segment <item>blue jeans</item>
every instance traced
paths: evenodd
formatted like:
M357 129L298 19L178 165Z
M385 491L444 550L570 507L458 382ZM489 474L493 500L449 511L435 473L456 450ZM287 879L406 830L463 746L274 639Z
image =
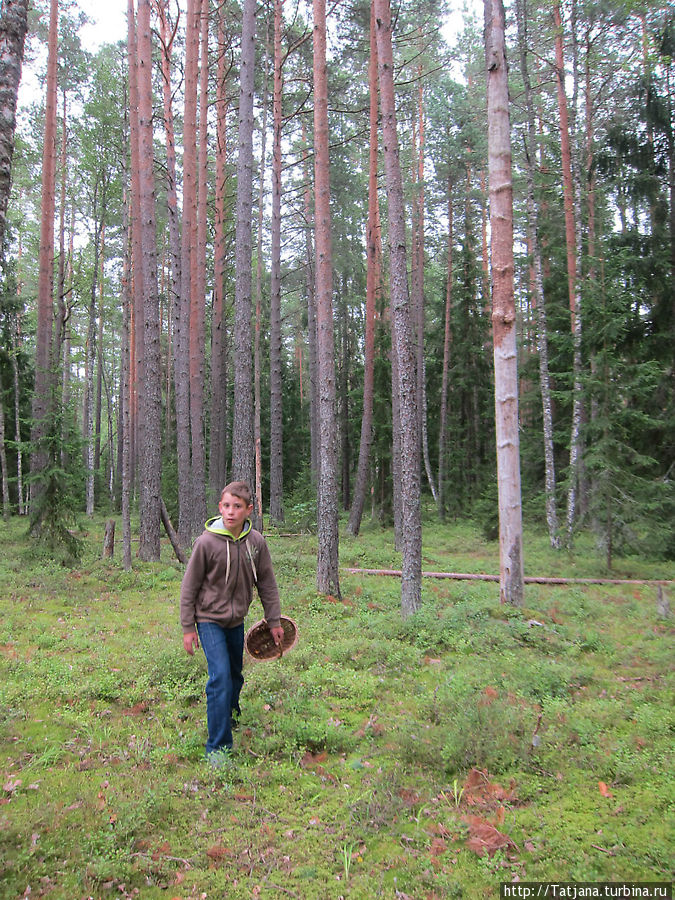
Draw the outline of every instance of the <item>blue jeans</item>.
M232 747L232 712L239 713L239 697L244 681L242 670L243 662L244 624L228 630L215 622L199 622L197 626L198 635L207 660L208 676L206 687L208 739L206 746L206 754Z

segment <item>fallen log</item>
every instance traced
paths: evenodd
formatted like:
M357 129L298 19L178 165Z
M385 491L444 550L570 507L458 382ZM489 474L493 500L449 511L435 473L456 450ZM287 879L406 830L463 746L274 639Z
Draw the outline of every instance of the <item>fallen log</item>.
M575 584L644 585L660 585L665 586L674 584L669 580L617 579L589 578L566 578L539 576L524 576L524 583L559 585ZM422 571L422 576L426 578L461 580L472 580L494 582L499 582L499 576L495 575L479 573L463 573ZM401 577L401 570L387 569L348 568L344 570L349 574L357 574Z

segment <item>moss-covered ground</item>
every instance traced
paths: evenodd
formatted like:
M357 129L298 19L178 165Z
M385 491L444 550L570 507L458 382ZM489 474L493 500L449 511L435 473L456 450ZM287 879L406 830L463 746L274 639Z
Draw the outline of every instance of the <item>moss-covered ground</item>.
M0 523L0 896L4 898L268 898L497 898L501 881L670 881L674 856L673 677L673 618L662 615L671 587L658 597L655 585L528 585L523 609L500 606L495 583L424 580L422 609L402 621L398 580L391 577L341 574L342 599L318 596L315 587L316 538L268 532L285 610L299 624L299 645L280 661L248 664L234 755L220 770L203 762L205 660L185 655L177 622L181 570L167 543L160 563L135 562L132 572L123 571L119 545L114 560L100 560L104 521L89 522L80 565L70 569L48 559L27 536L25 520ZM429 520L424 531L424 568L435 571L498 572L498 548L468 525L439 525ZM606 574L591 544L580 543L574 554L550 552L541 533L527 534L526 574L597 578ZM341 536L341 567L400 567L390 532L367 524L358 539ZM673 579L673 564L621 558L611 577ZM262 614L256 599L248 623Z

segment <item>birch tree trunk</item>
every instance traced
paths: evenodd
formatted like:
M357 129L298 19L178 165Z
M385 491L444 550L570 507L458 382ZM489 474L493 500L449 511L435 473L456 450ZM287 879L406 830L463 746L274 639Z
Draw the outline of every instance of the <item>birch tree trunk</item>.
M492 314L495 376L495 401L500 541L500 600L518 606L522 605L524 589L521 492L519 455L517 358L513 255L513 213L508 80L505 48L503 0L484 0L487 80L488 153L491 240Z
M400 409L401 519L402 562L401 605L403 617L413 613L421 605L421 548L422 542L420 464L421 457L416 403L417 389L412 317L407 272L407 257L405 235L405 214L397 132L394 81L391 16L389 0L374 0L375 11L384 158L387 189L389 228L391 311L393 320L394 348L396 370L393 388Z

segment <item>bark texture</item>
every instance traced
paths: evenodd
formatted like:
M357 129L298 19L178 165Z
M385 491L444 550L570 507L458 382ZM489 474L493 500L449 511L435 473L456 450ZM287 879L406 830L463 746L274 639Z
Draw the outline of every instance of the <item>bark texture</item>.
M391 309L394 344L393 351L396 364L393 389L398 403L400 428L400 478L402 567L401 604L403 617L412 614L421 604L421 555L422 533L421 519L420 446L417 407L416 365L411 308L407 272L407 255L405 235L405 214L398 142L394 82L391 15L389 0L374 0L382 123L382 132L388 206L389 232Z
M191 275L190 298L190 405L192 464L192 534L199 534L206 518L206 456L204 411L205 395L205 333L208 173L208 143L207 126L208 104L208 25L209 21L205 4L200 4L200 38L199 115L197 176L197 215L195 231L196 245L193 252L194 271Z
M320 455L318 502L318 539L317 588L322 593L340 597L338 570L338 516L336 396L333 318L333 286L330 197L327 71L326 66L326 35L325 0L313 0L314 24L313 38L314 54L314 146L316 278L316 294Z
M196 272L197 172L196 144L197 140L197 91L199 56L199 18L202 0L188 0L186 46L185 55L183 133L183 203L182 214L180 295L176 305L174 317L174 376L177 432L178 498L179 502L178 535L183 546L190 546L194 526L192 507L193 472L192 467L191 358L191 336L190 322L193 282Z
M284 518L283 505L283 441L281 340L281 206L282 184L282 91L283 85L281 36L282 28L283 0L274 0L274 63L273 96L272 211L270 313L270 515L273 521L282 522Z
M371 2L369 76L370 98L369 119L370 123L367 254L363 404L360 445L355 488L350 514L348 529L352 535L358 535L360 528L367 488L370 463L370 453L373 437L373 422L376 300L380 289L382 260L378 189L378 132L379 116L377 66L377 49L374 10Z
M211 387L212 391L209 457L209 476L210 504L216 506L221 492L227 481L226 451L227 437L227 381L228 377L225 302L226 223L226 186L228 85L225 28L225 10L220 8L218 22L218 54L216 100L215 210L214 233L214 283L211 340Z
M146 560L160 560L161 449L161 373L155 213L155 196L152 110L152 53L149 0L138 0L138 32L137 36L138 68L140 178L140 215L142 250L142 273L143 301L141 306L142 354L139 369L142 389L139 393L139 431L138 446L139 468L139 558Z
M251 320L252 308L251 296L252 284L252 224L254 64L255 60L256 0L245 0L243 9L239 101L235 254L234 384L233 430L232 439L232 478L246 480L253 488L255 477L254 415L253 402L253 354Z
M302 123L303 166L305 189L303 198L305 215L307 307L307 329L309 385L310 431L310 452L312 483L318 484L319 462L318 388L317 377L317 337L315 283L315 259L314 246L312 238L313 232L314 213L311 200L311 183L306 128L304 119Z
M505 49L503 0L484 0L487 81L488 159L491 239L492 311L495 381L495 400L500 546L500 601L522 606L523 600L523 561L521 487L520 480L516 322L514 294L513 231L513 212L508 77Z

